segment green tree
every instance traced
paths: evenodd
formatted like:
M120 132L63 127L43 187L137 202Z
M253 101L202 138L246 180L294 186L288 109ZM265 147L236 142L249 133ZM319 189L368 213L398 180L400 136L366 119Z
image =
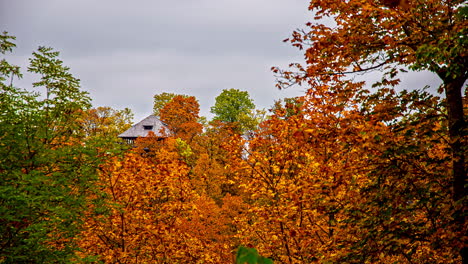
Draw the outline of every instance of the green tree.
M3 59L0 65L0 263L66 263L79 258L74 254L77 250L75 239L79 233L84 219L83 211L94 203L94 208L98 208L100 193L94 186L97 179L97 169L103 156L98 154L98 145L82 144L83 136L79 121L86 109L90 107L90 99L86 92L79 91L79 81L69 73L69 69L57 58L59 54L50 48L40 47L38 51L33 53L28 71L37 74L42 78L32 86L45 88L45 95L14 87L13 82L14 78L21 77L19 67L13 66ZM0 52L4 54L11 51L15 46L13 42L14 38L5 32L0 37Z
M239 123L242 131L254 128L258 123L255 116L261 114L254 112L255 106L247 91L241 91L237 89L232 88L230 89L224 89L220 95L215 98L215 105L211 107L211 113L215 114L213 119L225 122L232 123Z

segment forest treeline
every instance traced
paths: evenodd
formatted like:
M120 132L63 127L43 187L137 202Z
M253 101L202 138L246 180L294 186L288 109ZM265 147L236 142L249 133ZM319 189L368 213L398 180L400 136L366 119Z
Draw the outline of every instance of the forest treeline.
M130 126L131 112L103 107L93 108L88 94L80 90L79 83L51 48L42 47L33 53L27 70L38 75L40 80L33 84L40 92L15 87L14 80L22 76L20 69L3 59L0 68L0 263L235 263L236 250L241 247L238 256L259 252L258 263L328 263L467 263L466 187L467 141L466 118L468 109L466 82L468 75L467 46L467 7L464 1L351 1L315 0L309 5L316 18L285 41L305 52L306 64L292 64L289 69L273 68L280 89L298 85L307 89L303 96L279 101L268 111L257 111L247 93L235 89L223 90L211 110L215 117L209 121L200 117L198 101L193 96L164 93L155 95L154 111L168 127L164 141L153 135L137 140L134 146L123 145L116 136ZM400 89L398 77L408 70L428 70L438 75L442 82L437 94L428 92L423 83L409 91ZM0 36L0 53L14 52L14 37L5 33ZM375 83L355 82L355 74L381 74L382 79ZM254 258L244 258L236 263L249 262Z

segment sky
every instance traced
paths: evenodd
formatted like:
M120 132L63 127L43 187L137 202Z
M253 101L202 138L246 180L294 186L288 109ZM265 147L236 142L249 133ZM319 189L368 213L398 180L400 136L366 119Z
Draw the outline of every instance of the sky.
M312 13L307 10L308 0L85 0L0 0L0 29L17 37L15 52L7 57L10 62L26 68L30 54L40 46L52 47L61 53L60 57L71 69L71 73L81 80L82 89L90 93L94 107L109 106L117 109L130 108L135 115L134 123L152 113L153 95L165 92L192 95L199 100L202 115L211 118L210 107L214 105L215 99L223 90L232 88L248 91L258 109L268 109L280 98L303 95L306 88L296 87L281 91L275 88L275 78L270 69L273 65L285 68L290 63L303 61L303 53L282 41L298 28L304 28L305 23L312 20ZM404 79L403 86L420 88L420 80L436 83L436 77L426 72ZM16 82L17 86L27 88L37 77L26 74L23 79Z

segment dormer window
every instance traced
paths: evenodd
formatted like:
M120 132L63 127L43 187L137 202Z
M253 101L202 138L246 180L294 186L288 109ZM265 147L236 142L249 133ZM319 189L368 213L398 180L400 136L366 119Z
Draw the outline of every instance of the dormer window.
M152 130L153 128L153 126L149 125L143 125L144 130Z

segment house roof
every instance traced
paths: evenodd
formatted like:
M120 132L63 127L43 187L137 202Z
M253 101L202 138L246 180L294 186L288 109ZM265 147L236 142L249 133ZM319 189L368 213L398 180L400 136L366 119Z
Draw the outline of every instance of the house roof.
M155 135L159 137L165 136L161 133L161 129L166 130L167 130L167 127L158 117L154 115L150 115L127 130L119 135L118 136L118 137L123 138L129 138L146 137L151 130Z

